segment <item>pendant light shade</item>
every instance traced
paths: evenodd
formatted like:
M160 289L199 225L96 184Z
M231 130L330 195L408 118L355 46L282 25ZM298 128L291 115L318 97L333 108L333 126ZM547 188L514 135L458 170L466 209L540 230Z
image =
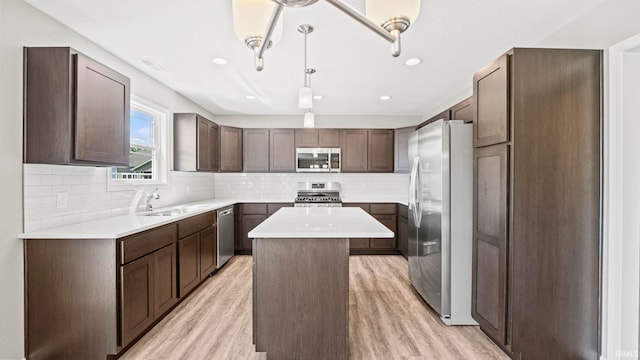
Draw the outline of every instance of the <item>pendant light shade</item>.
M237 37L243 42L249 37L259 36L264 38L265 32L269 24L269 21L275 5L273 1L269 0L232 0L233 25ZM278 43L282 36L282 22L278 21L271 38L272 44Z
M310 87L304 86L299 89L298 100L298 107L301 108L305 109L309 109L313 107L313 97L312 90Z
M375 23L381 26L391 18L398 17L407 17L412 24L416 20L420 12L420 0L396 0L392 1L386 0L366 0L366 6L365 15Z
M313 113L309 112L307 112L306 114L305 112L303 126L306 128L311 128L315 127L315 117Z

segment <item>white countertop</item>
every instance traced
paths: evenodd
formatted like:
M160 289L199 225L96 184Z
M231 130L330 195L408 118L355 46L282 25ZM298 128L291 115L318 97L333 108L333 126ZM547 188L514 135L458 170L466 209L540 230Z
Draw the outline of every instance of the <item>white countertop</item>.
M335 207L319 208L292 207L294 208L282 208L252 230L248 234L250 238L371 238L392 238L394 233L370 215L360 208Z
M17 238L28 239L116 239L167 224L196 215L221 208L238 203L238 201L233 199L214 199L179 205L182 207L190 207L190 211L184 214L167 216L143 216L131 214L112 217L74 224L28 233L19 234ZM160 212L164 209L155 209L154 212ZM173 206L167 208L173 208Z

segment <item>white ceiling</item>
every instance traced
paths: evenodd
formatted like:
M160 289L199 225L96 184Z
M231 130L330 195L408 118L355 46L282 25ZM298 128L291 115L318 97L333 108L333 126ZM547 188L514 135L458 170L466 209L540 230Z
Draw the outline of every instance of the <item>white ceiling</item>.
M324 1L301 9L285 8L282 18L284 29L282 40L265 54L265 68L261 73L254 70L252 53L234 35L231 11L231 0L134 0L124 1L102 0L25 0L215 114L299 114L305 111L297 108L297 90L303 83L303 36L296 29L298 25L308 23L316 28L308 37L309 65L318 71L312 78L313 93L324 95L324 100L315 102L313 111L317 114L429 115L471 94L471 78L473 73L510 48L516 46L531 46L603 0L423 0L420 17L402 37L402 55L398 58L391 57L388 43ZM140 62L140 58L151 58L167 71L160 72L150 69ZM414 67L406 67L403 62L410 57L423 58L423 63ZM353 6L364 12L364 0L346 0ZM221 56L229 61L225 66L214 65L211 60ZM391 95L393 99L384 103L378 99L382 95ZM247 100L245 95L256 94L257 100Z

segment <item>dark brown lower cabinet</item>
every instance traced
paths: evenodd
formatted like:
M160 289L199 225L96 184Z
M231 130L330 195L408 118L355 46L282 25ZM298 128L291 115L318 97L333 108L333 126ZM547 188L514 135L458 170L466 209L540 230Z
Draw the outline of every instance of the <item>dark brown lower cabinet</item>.
M215 270L217 265L216 261L217 257L217 229L215 225L200 232L200 274L201 280L205 278Z
M474 195L473 266L472 290L473 294L472 309L472 315L481 326L483 330L495 340L502 344L506 343L507 253L507 221L508 152L509 148L506 144L474 149Z
M155 296L154 291L154 254L150 254L121 267L122 288L121 286L122 302L121 306L122 342L123 346L127 345L154 322L154 314L155 310L154 305Z
M154 280L154 318L158 319L175 305L178 301L177 292L177 249L175 243L158 250L154 254L153 262Z
M388 203L344 203L343 207L359 207L372 216L395 233L393 238L353 238L349 239L350 253L359 255L374 254L399 254L396 241L397 236L396 232L397 226L397 215L396 204Z
M398 249L403 255L406 259L408 256L408 241L409 233L408 214L408 210L407 206L399 204L398 207L398 216L397 239L397 245Z
M179 271L180 275L179 280L179 297L183 297L196 287L200 282L201 277L200 268L200 234L196 233L179 240L178 244L179 264Z
M237 225L239 232L236 237L236 254L252 254L252 239L248 237L248 233L274 213L283 207L292 207L294 203L247 203L239 205Z

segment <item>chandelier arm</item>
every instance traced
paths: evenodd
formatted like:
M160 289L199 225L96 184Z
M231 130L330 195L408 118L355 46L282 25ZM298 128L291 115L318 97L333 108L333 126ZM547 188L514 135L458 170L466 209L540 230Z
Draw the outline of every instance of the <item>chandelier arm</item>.
M399 37L394 36L393 34L373 22L360 13L355 9L351 6L345 3L341 0L325 0L329 3L349 16L366 27L370 29L385 39L392 44L396 42Z
M261 60L265 51L268 47L271 40L271 37L273 33L279 19L281 13L284 7L284 6L280 4L276 4L273 11L266 30L264 38L258 51L257 56Z

